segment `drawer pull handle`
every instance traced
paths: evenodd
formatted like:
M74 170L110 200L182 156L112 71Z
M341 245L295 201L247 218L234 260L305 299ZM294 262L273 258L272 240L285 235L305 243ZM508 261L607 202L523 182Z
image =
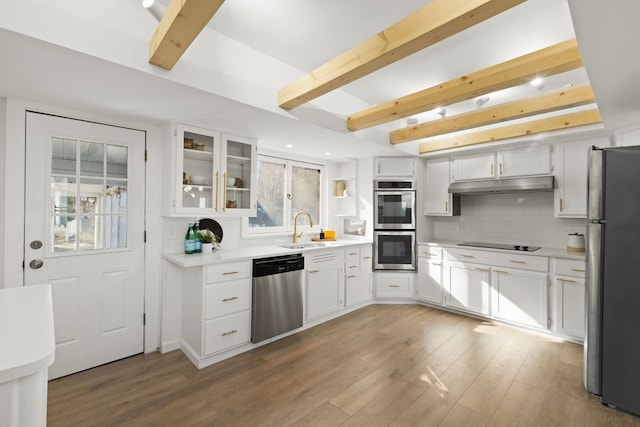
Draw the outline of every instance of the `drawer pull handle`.
M369 256L365 256L367 257L363 257L363 259L370 259L373 257Z
M437 266L442 266L442 263L432 263L432 265Z
M220 335L222 336L226 336L234 334L238 332L237 330L230 330L232 331L224 332Z
M317 273L321 270L309 270L309 272L310 274Z
M235 300L236 300L240 297L235 296L233 297L225 298L221 301L226 302L227 302Z
M424 252L423 253L423 254L428 256L432 256L435 255L431 252L426 251Z
M358 255L358 253L356 252L353 252L349 253L349 255Z
M461 254L462 257L469 258L474 258L474 256L473 255Z
M584 273L586 271L583 269L571 268L571 271Z
M358 276L355 275L348 275L347 278L354 278Z
M488 269L480 268L476 267L475 269L478 271L484 272L488 272L489 271Z
M493 176L494 172L494 167L493 162L490 166L490 175Z
M350 268L358 268L358 265L352 265L350 266L348 267Z
M223 272L223 275L230 275L237 274L240 272L236 271L232 271L230 272Z
M558 280L562 282L571 283L576 283L576 281L575 280L565 279L559 278Z
M525 261L517 260L509 260L509 262L513 263L522 264L526 264L526 262Z
M388 286L391 288L398 288L401 286L399 285L392 285L394 284Z
M501 274L510 274L506 271L502 270L495 270L494 268L494 272Z

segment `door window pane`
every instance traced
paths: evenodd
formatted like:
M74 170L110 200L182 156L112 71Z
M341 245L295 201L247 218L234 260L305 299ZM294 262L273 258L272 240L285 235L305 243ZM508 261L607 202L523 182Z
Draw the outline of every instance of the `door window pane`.
M126 182L108 180L105 196L105 213L110 214L116 213L125 214L127 213L127 206L128 200L126 186Z
M109 249L118 248L126 248L127 228L127 217L124 215L112 215L105 217L106 233L105 248Z
M76 246L76 241L78 226L75 216L55 215L51 217L51 236L50 241L51 243L50 252L63 252L74 251Z
M81 178L80 190L78 206L78 212L83 213L98 213L102 211L101 203L102 199L103 180Z
M51 176L51 200L52 214L75 213L76 211L76 193L77 189L75 177L69 177Z
M102 249L101 229L102 230L101 224L103 220L103 216L99 215L84 215L79 217L79 233L78 246L79 250L84 251L89 250Z
M80 155L81 163L81 167L80 174L83 176L95 176L100 177L104 176L104 144L100 143L81 141L81 151Z
M76 141L74 140L54 137L52 139L52 174L61 175L76 175Z
M107 177L112 178L127 178L127 173L128 151L127 147L107 145Z

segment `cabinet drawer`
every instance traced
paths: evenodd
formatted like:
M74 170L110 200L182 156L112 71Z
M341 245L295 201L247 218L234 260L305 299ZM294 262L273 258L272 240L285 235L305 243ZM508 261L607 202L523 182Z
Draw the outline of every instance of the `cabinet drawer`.
M234 280L244 278L250 278L251 276L252 265L251 261L243 261L241 262L235 262L209 266L206 267L206 283L213 283L223 281Z
M487 264L491 259L491 252L469 249L447 248L443 252L444 259L448 261L468 262L475 263Z
M581 260L559 259L555 259L555 274L560 275L566 275L578 277L585 277L585 273L586 267L585 261Z
M356 247L354 248L346 248L345 252L345 256L347 260L352 259L359 259L360 257L360 249Z
M376 284L376 296L381 297L406 297L411 296L411 282L410 277L381 277L379 276L375 278Z
M206 320L230 314L236 312L249 309L251 305L251 300L252 284L251 279L242 279L214 284L206 285L204 290L205 304L204 310Z
M251 314L249 310L221 318L205 322L204 333L204 354L207 355L245 343L249 342L251 334L250 321Z
M545 272L549 272L549 263L547 257L513 254L490 253L488 259L488 263L495 266L515 268Z
M426 245L418 245L418 257L424 257L438 259L442 259L443 253L443 248Z

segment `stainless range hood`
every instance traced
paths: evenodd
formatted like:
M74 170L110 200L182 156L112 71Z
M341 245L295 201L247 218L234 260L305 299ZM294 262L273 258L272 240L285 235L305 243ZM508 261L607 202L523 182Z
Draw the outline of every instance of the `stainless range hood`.
M526 177L512 178L457 182L451 183L448 189L449 193L460 195L477 194L504 193L533 192L540 192L553 191L554 187L554 176L538 176L536 177Z

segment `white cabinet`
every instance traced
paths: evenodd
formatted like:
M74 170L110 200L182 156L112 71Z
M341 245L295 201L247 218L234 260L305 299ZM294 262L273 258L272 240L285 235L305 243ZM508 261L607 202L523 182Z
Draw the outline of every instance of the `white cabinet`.
M554 271L554 283L556 304L555 317L555 329L557 333L582 341L584 337L585 323L585 262L581 260L556 259L554 262L555 266Z
M451 216L460 214L458 199L448 192L448 188L450 183L450 165L451 163L449 158L444 158L440 159L431 159L426 161L425 174L425 201L424 214L431 216Z
M344 307L344 250L338 250L334 249L325 251L314 251L305 255L306 289L306 320L310 321L335 312Z
M251 296L252 290L251 261L225 263L212 266L184 268L183 277L182 340L182 346L188 356L197 366L201 366L201 360L207 357L249 342L251 334Z
M345 264L345 307L351 307L367 301L371 299L372 263L372 248L370 244L366 246L356 247L346 249Z
M375 286L375 296L378 298L411 298L413 294L413 284L414 274L406 272L376 272L374 276Z
M253 188L256 180L257 145L255 140L246 138L223 134L215 131L178 124L175 130L176 158L174 196L172 204L172 214L196 216L207 215L225 215L248 216L255 215L257 197Z
M490 314L490 269L485 265L457 262L450 262L445 264L444 276L445 298L444 296L445 305L457 309L487 316Z
M518 148L501 150L497 152L497 177L504 177L525 176L532 175L547 175L552 172L551 149L550 145L535 145Z
M620 129L615 132L615 136L616 146L635 146L640 145L640 125L636 125L634 126L628 127Z
M376 177L413 177L415 172L415 159L411 157L379 157L375 158L374 171Z
M544 273L515 269L492 267L492 317L502 320L536 328L546 329L548 324L547 292L548 282L548 274Z
M425 245L418 245L418 268L416 288L416 299L434 304L443 305L443 272L442 249Z
M587 140L562 143L557 145L555 150L556 154L555 157L556 169L555 173L556 183L556 188L554 194L554 213L556 217L586 218L587 212L587 174L590 146L595 145L602 147L609 145L609 141L605 138L603 139L591 139Z
M453 157L451 165L452 168L451 179L455 181L472 180L477 179L496 178L496 170L495 166L496 154L494 151L489 153L479 153Z

